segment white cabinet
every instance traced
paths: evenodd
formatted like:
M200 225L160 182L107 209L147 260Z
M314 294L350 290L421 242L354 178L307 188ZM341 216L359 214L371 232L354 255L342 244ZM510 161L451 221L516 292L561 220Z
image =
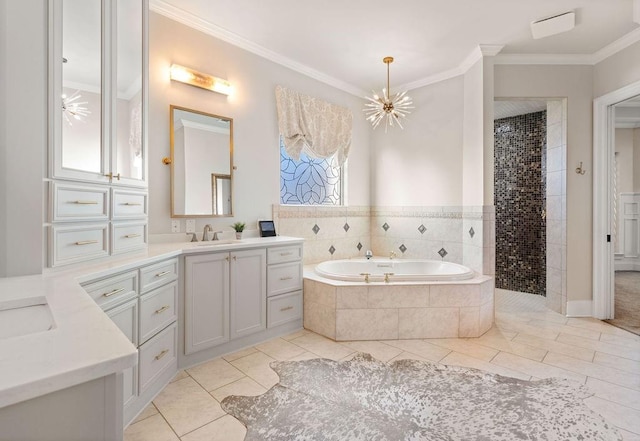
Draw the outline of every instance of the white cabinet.
M273 247L268 250L268 284L267 327L271 328L301 319L303 312L303 295L302 290L303 282L302 245Z
M105 312L111 319L136 347L138 344L138 302L136 298ZM125 408L132 403L138 394L138 366L133 366L123 372L123 400Z
M225 343L232 339L258 332L266 328L266 250L262 248L235 252L220 252L185 257L185 354L190 354Z

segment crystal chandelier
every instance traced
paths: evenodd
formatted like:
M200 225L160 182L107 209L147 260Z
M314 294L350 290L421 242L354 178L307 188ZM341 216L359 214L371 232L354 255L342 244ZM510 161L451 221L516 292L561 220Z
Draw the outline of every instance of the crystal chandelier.
M65 121L72 127L72 119L74 119L83 122L84 118L88 116L91 113L86 106L89 102L85 101L78 101L82 96L79 90L77 90L69 97L65 94L62 95L62 110Z
M391 96L389 82L389 65L394 61L393 57L386 57L382 60L387 66L387 87L382 89L382 97L373 91L373 97L365 97L369 102L365 104L364 111L366 115L366 119L372 123L374 129L384 120L386 120L385 133L388 127L393 127L394 122L402 129L403 127L400 120L410 113L409 109L413 109L411 97L406 95L406 91Z

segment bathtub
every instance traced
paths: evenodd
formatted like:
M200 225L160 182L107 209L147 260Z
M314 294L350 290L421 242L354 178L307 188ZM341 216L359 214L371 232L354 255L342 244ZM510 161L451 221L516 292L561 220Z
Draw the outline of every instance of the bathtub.
M490 329L494 320L494 282L492 277L475 273L464 266L448 262L424 260L375 258L368 261L364 259L338 260L305 266L304 271L303 319L305 328L336 341L425 339L432 338L459 338L478 337ZM368 273L368 282L362 273ZM388 276L385 282L385 272Z
M452 281L472 279L474 275L473 271L465 266L454 263L434 260L417 260L401 259L397 260L374 258L370 260L362 259L351 259L327 261L318 264L315 268L315 272L319 275L329 279L345 281L361 281L376 282L385 281L385 276L388 282L437 281Z

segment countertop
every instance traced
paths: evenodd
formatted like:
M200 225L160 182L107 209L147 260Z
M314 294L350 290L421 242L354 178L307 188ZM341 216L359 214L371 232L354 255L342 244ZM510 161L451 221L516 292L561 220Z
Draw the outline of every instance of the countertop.
M125 370L137 363L137 350L102 310L81 287L81 283L181 255L247 249L263 246L272 246L302 243L303 239L281 236L263 238L248 238L235 243L218 244L214 242L180 243L167 243L151 244L145 251L127 256L60 269L47 269L43 274L20 277L0 278L0 303L34 297L44 297L49 305L56 327L47 331L0 339L0 408Z

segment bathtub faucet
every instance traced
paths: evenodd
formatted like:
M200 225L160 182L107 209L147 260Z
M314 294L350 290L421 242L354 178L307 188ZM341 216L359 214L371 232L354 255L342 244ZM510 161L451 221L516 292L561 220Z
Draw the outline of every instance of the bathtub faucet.
M369 283L369 279L370 273L360 273L360 275L364 276L364 281L365 283Z
M389 255L390 260L394 259L397 256L395 252L394 251L390 251L390 257Z
M371 250L367 250L365 254L365 258L368 260L370 260L373 256L373 254Z

